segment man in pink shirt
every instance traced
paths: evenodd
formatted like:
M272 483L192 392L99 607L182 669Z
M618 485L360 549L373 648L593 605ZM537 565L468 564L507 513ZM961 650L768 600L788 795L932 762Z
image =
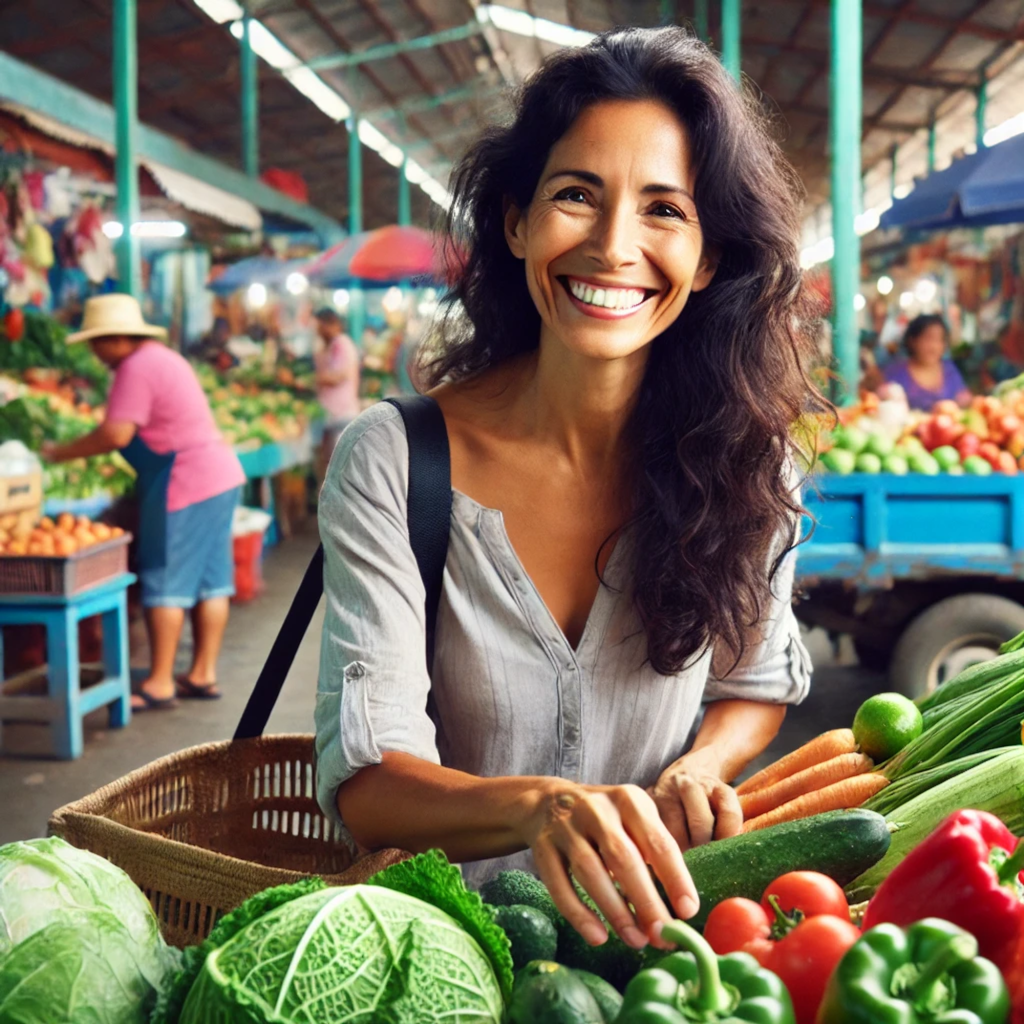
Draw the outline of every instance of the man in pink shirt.
M43 455L51 461L62 461L119 450L138 472L136 490L140 508L139 573L152 657L151 673L133 695L133 710L171 707L180 698L217 699L216 665L234 591L231 524L245 474L235 454L219 434L202 388L187 360L158 341L167 332L145 323L136 299L125 295L104 295L87 300L82 330L69 336L68 342L88 341L97 356L115 371L104 420L93 432L69 444L44 446ZM194 647L191 671L175 679L173 669L186 609L191 611Z
M315 356L316 379L318 400L326 414L326 420L321 455L321 479L325 472L338 438L349 422L359 414L360 358L359 351L351 338L344 333L341 318L335 310L327 307L316 313L317 331L322 346Z

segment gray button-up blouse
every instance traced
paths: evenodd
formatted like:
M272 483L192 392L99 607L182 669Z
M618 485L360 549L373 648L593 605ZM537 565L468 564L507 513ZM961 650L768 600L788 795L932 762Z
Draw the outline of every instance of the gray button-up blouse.
M409 452L402 420L396 408L383 402L359 416L340 438L321 496L319 520L325 551L326 616L323 630L316 712L317 786L321 809L337 824L336 793L339 785L363 767L380 762L383 751L399 751L479 776L547 775L586 783L650 785L685 749L703 702L735 697L787 704L801 701L809 688L810 666L790 604L794 557L790 555L776 577L773 613L740 664L722 678L711 651L676 676L659 675L646 661L645 641L629 596L628 544L618 541L577 648L572 649L522 566L505 532L502 514L454 491L449 545L436 633L433 675L428 674L425 656L425 592L409 542L406 515ZM464 866L467 881L475 885L507 867L532 867L528 852Z

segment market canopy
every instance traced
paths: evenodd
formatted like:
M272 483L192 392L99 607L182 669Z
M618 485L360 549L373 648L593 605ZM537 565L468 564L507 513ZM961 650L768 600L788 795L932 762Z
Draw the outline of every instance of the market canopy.
M258 256L244 259L230 266L221 274L208 282L207 287L217 294L226 295L254 284L261 284L267 287L283 287L290 274L302 270L305 260L300 259L284 261L273 257Z
M1024 222L1024 135L1019 135L990 148L984 149L954 161L949 167L922 180L906 198L895 201L880 219L880 227L931 230L962 226L978 226Z

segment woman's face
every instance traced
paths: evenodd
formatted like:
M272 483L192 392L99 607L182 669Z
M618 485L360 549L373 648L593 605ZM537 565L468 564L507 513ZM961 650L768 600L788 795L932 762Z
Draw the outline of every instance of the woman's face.
M542 318L542 342L556 341L577 354L600 360L621 359L641 351L677 319L691 292L706 287L715 272L712 262L702 260L703 238L693 197L694 177L687 130L670 109L656 101L605 101L588 107L552 149L531 202L524 212L512 206L506 215L506 234L512 252L524 261L529 290Z
M917 364L932 366L938 364L944 356L946 345L946 334L944 328L937 324L931 324L911 344L911 357Z

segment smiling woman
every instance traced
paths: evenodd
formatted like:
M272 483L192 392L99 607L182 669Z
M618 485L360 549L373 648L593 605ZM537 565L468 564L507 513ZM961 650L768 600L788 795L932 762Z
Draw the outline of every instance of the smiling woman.
M796 185L753 99L745 97L706 47L679 28L616 31L552 57L524 87L512 123L489 130L456 170L448 231L464 270L450 297L440 350L426 369L448 433L453 494L448 553L431 665L426 665L424 595L406 526L409 444L393 408L375 407L351 424L339 443L320 503L327 597L317 713L320 802L362 847L443 848L478 883L508 865L537 869L563 913L590 942L604 941L604 927L576 896L569 875L587 890L619 936L637 948L655 937L670 911L653 886L648 865L662 882L673 912L690 917L698 903L680 851L740 831L743 815L729 782L775 736L786 706L807 694L810 668L789 603L800 498L794 490L792 425L805 412L826 407L809 382L803 364L814 348L800 287Z

